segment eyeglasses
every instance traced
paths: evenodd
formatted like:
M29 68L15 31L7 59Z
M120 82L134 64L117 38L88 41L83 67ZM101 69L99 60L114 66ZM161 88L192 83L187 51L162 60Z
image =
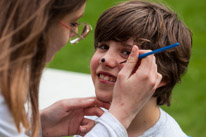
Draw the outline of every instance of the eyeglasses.
M69 35L70 39L69 41L72 45L73 44L79 43L78 42L86 37L92 29L91 25L90 25L86 23L77 23L71 27L68 26L61 21L58 22L70 31L70 37Z

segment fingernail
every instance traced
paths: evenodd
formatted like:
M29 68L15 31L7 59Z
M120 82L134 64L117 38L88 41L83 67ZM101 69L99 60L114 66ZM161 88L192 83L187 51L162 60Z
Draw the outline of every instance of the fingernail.
M136 46L133 46L132 51L131 53L134 54L136 54L137 50Z
M87 132L87 128L83 127L80 127L80 132L82 133L86 133Z

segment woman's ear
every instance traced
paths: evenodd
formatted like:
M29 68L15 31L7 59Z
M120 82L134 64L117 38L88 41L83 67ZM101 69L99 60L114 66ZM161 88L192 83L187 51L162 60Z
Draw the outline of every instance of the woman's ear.
M165 81L161 81L158 86L157 88L159 88L165 86L167 83Z

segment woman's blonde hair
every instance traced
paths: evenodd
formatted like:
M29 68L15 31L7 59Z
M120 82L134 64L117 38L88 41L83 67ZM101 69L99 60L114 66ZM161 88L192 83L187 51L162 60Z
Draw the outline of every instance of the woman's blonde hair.
M48 40L47 35L47 31L51 24L55 22L57 18L59 19L79 8L84 4L86 0L8 0L0 0L0 7L1 11L0 16L0 90L10 110L17 128L20 133L21 129L21 123L27 130L31 128L31 136L34 137L38 136L40 120L39 116L38 97L38 93L40 80L43 69L45 65L45 61L46 57ZM24 105L27 100L31 106L32 114L31 123L29 123Z

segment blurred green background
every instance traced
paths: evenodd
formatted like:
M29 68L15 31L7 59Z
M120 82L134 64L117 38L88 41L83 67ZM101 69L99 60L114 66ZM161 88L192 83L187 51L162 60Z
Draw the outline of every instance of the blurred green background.
M176 86L173 92L172 101L171 107L163 107L166 111L172 115L178 122L184 131L189 135L193 137L206 137L206 72L204 70L206 66L206 58L204 55L206 51L206 5L204 0L163 0L161 1L167 4L178 13L180 17L191 30L193 33L193 40L192 57L189 66L187 74L183 78L182 82ZM57 53L54 59L48 66L49 68L53 68L84 73L90 73L89 66L90 59L94 51L93 46L93 31L87 38L76 45L66 45L61 51ZM86 10L84 15L80 22L86 22L92 25L93 29L95 28L95 25L98 18L104 10L121 1L119 0L88 0Z

